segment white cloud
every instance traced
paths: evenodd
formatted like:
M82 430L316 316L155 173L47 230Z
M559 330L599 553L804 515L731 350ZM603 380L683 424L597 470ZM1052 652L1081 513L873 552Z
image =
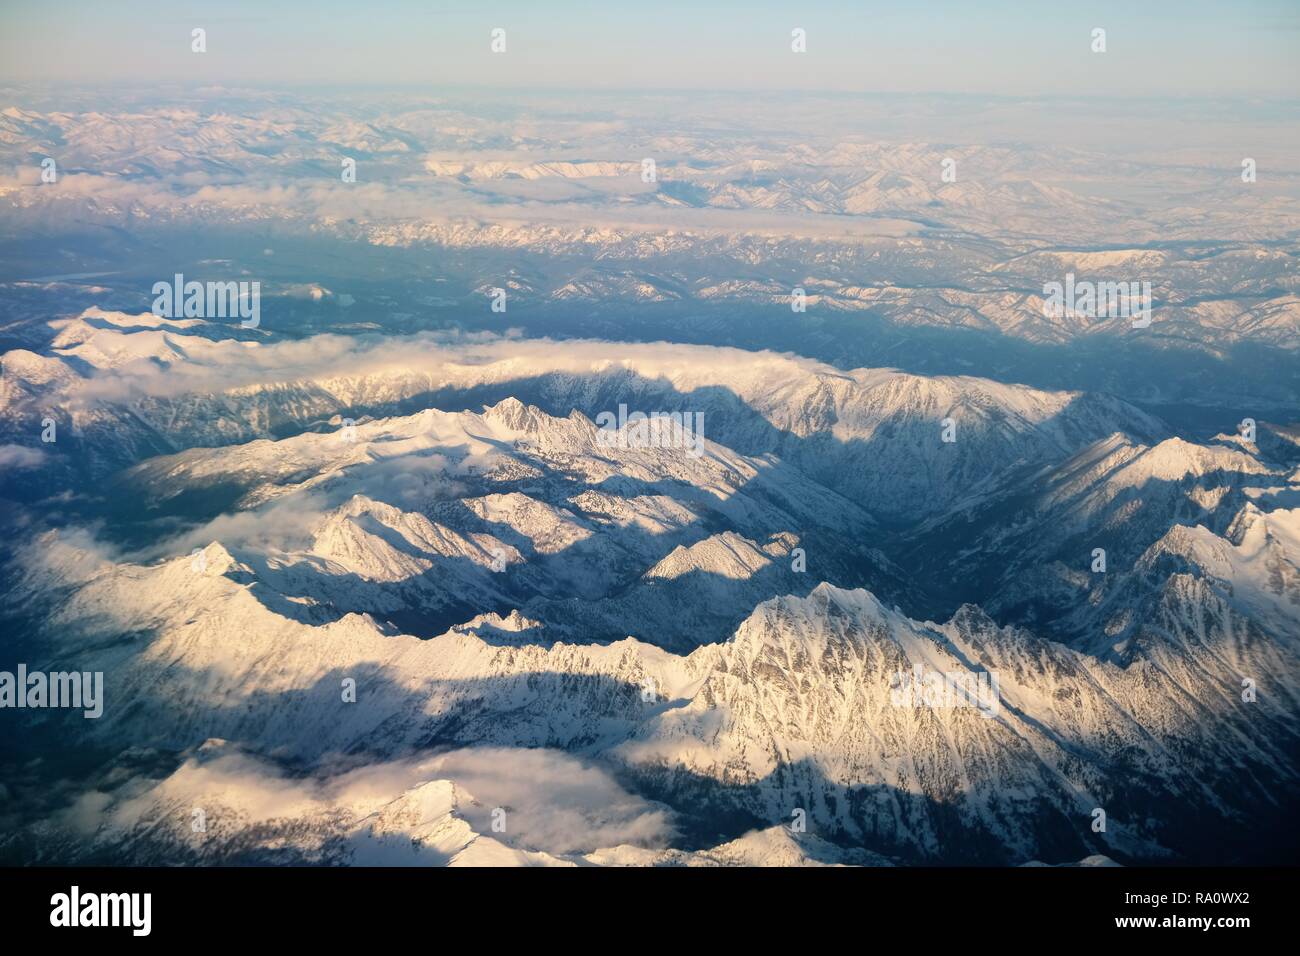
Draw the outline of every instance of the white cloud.
M436 756L383 761L324 776L291 777L263 759L233 750L191 758L166 778L142 790L138 784L121 788L127 797L116 802L94 790L80 796L58 821L83 833L96 818L108 821L115 830L125 831L171 807L207 806L212 816L226 808L236 811L244 827L274 820L342 818L354 824L410 790L432 780L452 780L466 799L456 810L474 830L515 847L555 854L581 853L626 844L655 848L667 846L676 835L668 808L625 791L606 771L561 751L542 749L470 748ZM492 832L493 811L496 807L506 809L506 832Z
M33 468L41 465L47 460L44 450L13 444L0 445L0 470Z
M627 792L604 770L561 751L539 749L473 748L452 752L433 761L428 770L440 778L451 779L476 797L480 805L465 814L479 832L490 832L492 810L497 807L507 808L507 835L501 837L518 846L553 853L582 853L626 843L650 847L666 847L675 834L668 809Z

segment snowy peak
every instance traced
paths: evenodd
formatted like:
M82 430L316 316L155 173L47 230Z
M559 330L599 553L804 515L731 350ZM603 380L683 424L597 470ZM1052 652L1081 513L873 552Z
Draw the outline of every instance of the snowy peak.
M689 546L680 545L644 574L646 578L675 579L693 572L701 572L733 580L746 580L771 563L772 559L787 555L792 545L786 540L775 541L764 548L731 531L712 536Z
M498 423L512 431L523 433L533 433L538 431L543 419L550 419L534 407L527 405L515 398L510 397L485 410L483 418Z
M1300 509L1264 512L1249 503L1235 516L1225 538L1204 527L1176 526L1143 554L1135 569L1150 574L1191 573L1216 587L1223 598L1243 608L1256 623L1280 635L1300 634Z
M1191 477L1198 478L1218 471L1248 474L1264 474L1270 470L1247 452L1219 446L1195 444L1174 436L1145 451L1134 465L1134 484L1139 478L1176 481Z

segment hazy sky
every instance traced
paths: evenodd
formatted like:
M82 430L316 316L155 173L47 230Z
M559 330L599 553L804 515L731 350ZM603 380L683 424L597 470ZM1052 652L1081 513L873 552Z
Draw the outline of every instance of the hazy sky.
M1294 97L1300 84L1300 3L1295 0L1131 0L1084 2L949 0L904 3L681 0L585 2L506 2L227 0L194 3L186 0L67 0L50 4L3 1L0 10L0 81L63 81L77 85L148 81L230 85L387 84L626 89L810 89L903 92L962 91L1008 94L1254 94ZM488 49L493 27L507 30L507 53L495 56ZM807 54L790 53L790 31L797 26L807 30ZM207 53L190 52L190 30L207 29ZM1107 53L1090 52L1092 28L1107 29Z

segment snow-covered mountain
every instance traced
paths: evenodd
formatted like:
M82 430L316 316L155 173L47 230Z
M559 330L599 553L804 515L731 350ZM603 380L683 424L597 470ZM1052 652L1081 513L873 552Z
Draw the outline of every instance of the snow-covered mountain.
M1124 586L1125 576L1141 562L1153 561L1155 554L1184 552L1197 535L1207 535L1226 548L1243 543L1246 529L1259 520L1269 529L1253 536L1250 552L1266 552L1275 569L1258 575L1259 583L1274 594L1285 595L1293 583L1284 558L1277 558L1277 540L1286 540L1297 489L1296 473L1275 443L1268 454L1237 436L1202 445L1174 437L1149 446L1118 433L1092 445L1059 466L1015 479L985 499L963 504L951 514L919 526L910 552L932 573L948 572L963 581L962 593L999 614L1050 629L1059 636L1093 643L1122 629L1117 620L1106 623L1097 615L1118 613L1126 621L1135 620L1137 595ZM1256 620L1280 634L1294 625L1267 615ZM1277 430L1267 425L1259 440L1266 448Z
M133 257L201 221L216 234L256 234L274 222L281 246L327 240L378 255L386 274L424 279L430 258L440 261L439 297L466 307L482 288L509 287L515 302L588 312L658 304L688 304L696 327L788 307L796 287L806 292L809 315L788 321L815 332L817 319L844 313L899 329L982 333L990 343L1053 345L1099 341L1107 348L1153 348L1230 357L1233 350L1263 343L1291 353L1300 345L1295 234L1300 179L1280 162L1249 186L1214 157L1090 148L889 137L863 141L840 125L841 103L812 96L795 108L788 130L744 101L680 102L667 120L648 104L619 103L611 123L575 133L569 103L533 98L535 112L511 122L480 103L430 105L397 97L380 106L307 98L213 104L213 92L172 102L76 103L54 110L19 101L0 111L0 218L18 236L88 235L106 247L90 257L97 268L46 269L35 260L2 277L8 294L52 298L83 291L86 281L139 306L150 284L134 273ZM1045 284L1069 275L1088 282L1150 282L1152 325L1136 335L1126 317L1044 314ZM277 273L258 240L233 258L228 243L193 264L208 272ZM51 312L16 308L0 331L22 343ZM389 288L371 302L389 317L399 309ZM43 158L58 159L59 181L41 182ZM836 119L814 136L806 121L821 112ZM351 183L339 176L345 159L361 171ZM869 116L882 104L858 104Z
M1213 818L1215 833L1248 835L1295 791L1296 629L1271 634L1246 615L1270 582L1253 580L1268 561L1160 572L1145 558L1136 573L1160 576L1152 615L1136 623L1119 658L1066 647L996 623L975 607L965 607L946 624L913 621L864 592L819 585L807 596L762 602L729 639L679 656L634 639L588 646L544 640L546 625L519 615L490 615L426 640L398 633L369 614L314 621L221 546L154 565L108 563L53 534L33 544L18 598L46 620L56 661L106 672L110 719L72 727L88 739L171 751L217 736L310 768L359 752L396 760L438 746L550 747L600 760L654 800L674 808L686 839L788 824L796 812L817 838L905 860L1068 860L1097 852L1135 860L1208 853L1196 834ZM1275 545L1294 574L1294 535ZM970 690L979 673L996 679L994 694ZM929 691L909 684L919 674L942 675ZM1107 814L1104 832L1090 828L1098 808ZM1294 597L1293 578L1271 600ZM105 645L103 634L137 635Z
M588 103L536 89L515 103L485 93L275 94L222 88L37 92L11 86L0 109L0 797L0 863L651 866L988 864L1042 866L1290 862L1300 793L1300 245L1300 176L1278 159L1295 152L1276 103L1213 104L1201 146L1202 113L1168 101L1169 146L1079 136L1086 149L1007 118L1044 105L991 99L593 95ZM250 282L260 319L153 313L156 284ZM103 674L102 714L40 705L16 684L24 674ZM1075 102L1061 116L1117 129L1130 120ZM1132 282L1144 322L1110 306Z
M377 347L368 372L340 374L337 353L302 378L301 356L317 350L311 342L266 349L251 341L212 341L174 331L151 332L102 329L74 346L53 348L47 357L17 351L5 355L5 438L40 432L40 418L49 413L85 438L73 450L93 472L115 471L139 451L243 442L433 405L457 410L516 396L562 417L577 409L593 420L604 411L678 412L702 415L707 438L750 455L774 454L820 482L866 505L874 513L889 520L914 518L980 492L1002 468L1053 463L1117 430L1145 438L1160 435L1163 426L1149 415L1107 396L1038 390L968 377L923 377L886 369L841 370L792 356L686 346L644 346L633 352L603 343L531 343L525 350L507 340L462 346L426 339ZM249 384L212 393L207 382L233 364L254 372ZM336 340L325 338L320 350L337 350Z

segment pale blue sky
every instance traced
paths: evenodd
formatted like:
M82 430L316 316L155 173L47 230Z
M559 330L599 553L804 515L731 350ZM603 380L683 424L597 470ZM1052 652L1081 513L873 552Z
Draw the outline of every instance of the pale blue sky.
M838 90L904 92L960 91L1005 94L1156 95L1251 94L1292 97L1300 86L1300 4L1294 0L1131 0L1094 2L934 0L927 2L678 2L502 2L287 0L192 2L185 0L67 0L53 5L7 1L0 9L0 80L7 82L65 82L77 85L153 82L217 85L402 85L641 89ZM504 56L489 53L489 30L505 27L509 49ZM790 53L790 29L807 29L808 54ZM1108 53L1095 55L1089 48L1092 28L1107 29ZM208 53L190 53L190 29L207 29Z

